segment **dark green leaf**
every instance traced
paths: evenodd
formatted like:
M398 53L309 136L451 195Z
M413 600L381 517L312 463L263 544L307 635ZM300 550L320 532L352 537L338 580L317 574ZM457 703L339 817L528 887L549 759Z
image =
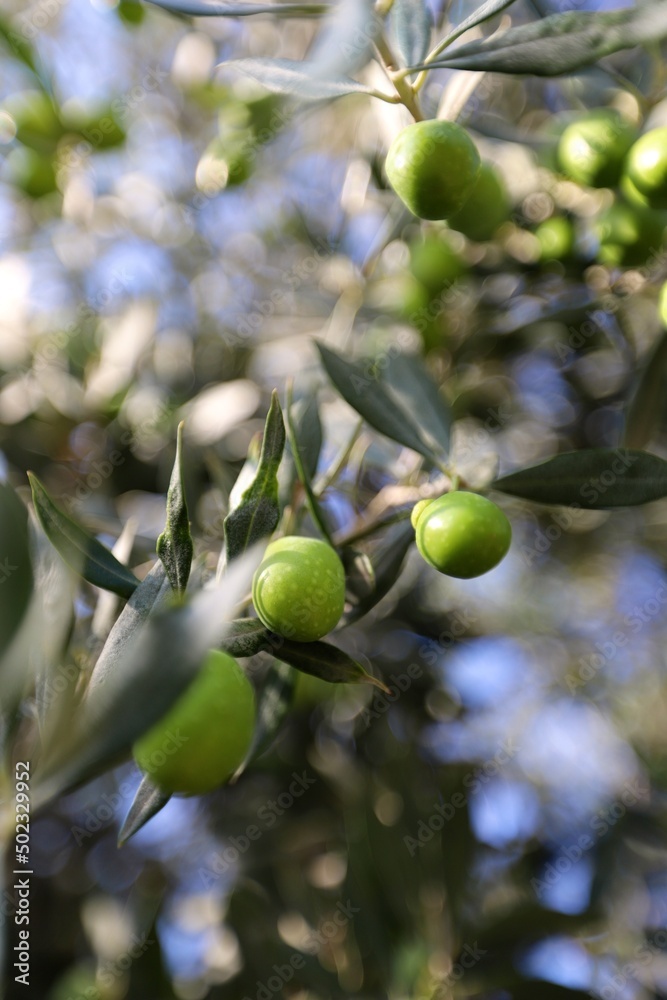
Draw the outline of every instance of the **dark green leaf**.
M29 545L27 509L10 486L0 483L0 659L8 647L18 628L29 604L33 588L33 575Z
M118 836L118 846L120 847L165 806L171 797L169 793L163 791L152 784L148 777L144 777L138 788L135 796Z
M273 648L272 635L257 618L243 618L231 622L222 639L221 648L235 658L239 658L252 656L261 651L269 651Z
M394 34L403 65L409 66L422 62L428 51L431 33L431 16L424 0L394 0L391 12L391 19Z
M285 441L285 430L282 413L277 393L274 389L270 408L267 416L259 464L254 480L244 493L238 507L227 516L224 523L226 554L228 562L240 555L256 542L272 534L278 523L280 512L277 475L283 453Z
M389 591L398 579L401 569L414 538L414 531L409 518L389 530L372 555L371 562L374 571L375 585L373 591L351 608L345 617L345 623L350 623L359 619L372 610Z
M420 358L415 355L397 354L388 358L388 362L383 375L383 380L392 395L396 397L403 412L419 415L420 434L430 436L435 450L439 453L446 455L449 450L452 416L449 406Z
M243 4L212 2L205 0L148 0L154 5L173 13L199 17L205 16L238 17L251 16L257 14L270 14L280 16L291 16L320 15L327 12L330 8L328 4L308 3Z
M190 528L187 504L183 488L182 475L182 438L183 422L178 425L176 455L167 497L167 512L165 530L157 539L157 553L165 567L172 587L178 594L185 591L191 568L193 555L193 545Z
M291 706L296 682L296 675L292 667L276 659L270 667L258 698L257 709L257 720L252 743L247 755L235 774L233 780L237 780L251 762L263 754L273 742Z
M298 400L292 407L292 417L299 454L304 470L311 480L316 473L323 440L322 427L319 413L317 395L314 393L306 398Z
M370 683L385 691L389 691L382 682L365 671L362 665L338 648L322 641L307 643L296 642L277 637L277 655L296 669L332 683Z
M667 398L667 332L664 332L652 351L639 378L627 411L624 436L624 444L631 448L643 448L648 444L665 416L665 402Z
M132 572L120 563L106 547L72 520L54 504L41 482L32 473L28 473L36 513L48 538L66 562L88 582L103 589L109 590L125 598L129 598L136 588L139 582Z
M301 445L298 440L292 415L291 384L288 388L287 409L287 435L298 478L302 485L305 493L308 508L315 524L329 543L333 545L331 534L326 518L313 491L311 480L303 461Z
M471 42L441 56L429 64L430 68L441 67L479 71L554 76L569 73L590 65L612 53L646 43L654 43L667 37L667 5L657 2L611 12L570 12L552 15L537 22L518 26L502 34L484 40Z
M346 401L373 427L390 438L422 455L437 466L442 456L438 456L422 437L414 416L398 407L396 400L373 373L371 364L365 367L348 361L319 342L317 346L324 367L332 383Z
M253 58L245 58L221 64L236 69L255 80L272 92L289 95L308 101L328 100L354 93L374 94L373 89L346 76L323 78L318 77L318 66L309 62L285 59Z
M642 451L622 449L591 449L561 454L540 464L503 477L492 484L493 488L520 498L547 504L566 505L588 509L604 509L644 504L667 496L667 462L656 456Z

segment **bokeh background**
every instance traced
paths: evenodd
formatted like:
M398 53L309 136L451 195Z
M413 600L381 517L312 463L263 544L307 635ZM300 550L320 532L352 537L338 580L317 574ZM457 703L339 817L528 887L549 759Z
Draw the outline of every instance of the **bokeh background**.
M322 498L336 530L349 528L381 489L416 472L415 456L365 428L328 386L316 359L313 337L357 358L395 348L422 353L455 411L455 463L475 483L570 448L618 445L638 374L661 334L655 302L667 269L660 255L638 270L614 271L597 262L593 221L612 196L580 189L553 171L553 135L571 112L607 102L638 118L637 92L660 92L660 51L616 56L617 75L600 69L556 81L488 76L477 83L460 116L504 179L509 215L493 240L478 244L442 227L426 227L441 243L437 266L414 262L422 227L403 214L382 176L385 148L407 119L404 110L356 95L332 104L291 104L258 89L223 63L240 55L303 56L317 26L311 19L181 19L130 0L40 0L29 6L5 0L0 27L0 465L2 475L27 494L26 469L34 469L65 508L111 545L130 523L133 565L147 567L161 530L177 422L185 416L187 489L198 551L216 558L230 490L266 412L270 392L294 375L296 398L317 399L324 428L320 479L356 430L348 465ZM396 698L304 680L279 740L236 785L204 798L174 800L120 851L115 839L140 778L130 763L51 805L33 820L32 996L58 1000L246 998L436 1000L460 994L493 1000L597 996L629 1000L667 995L667 881L665 867L665 682L667 511L664 502L612 513L561 511L498 498L514 524L514 546L500 567L476 581L441 578L410 551L395 586L374 610L336 640L401 691ZM575 242L564 254L545 254L535 229L552 216L566 220ZM72 657L85 658L97 595L90 587L80 592ZM520 3L511 9L513 23L564 9L611 9L628 3ZM657 385L643 445L664 455L664 386ZM434 115L449 75L433 73L423 101ZM476 4L453 0L447 17L457 24ZM656 101L651 122L667 123L667 107Z

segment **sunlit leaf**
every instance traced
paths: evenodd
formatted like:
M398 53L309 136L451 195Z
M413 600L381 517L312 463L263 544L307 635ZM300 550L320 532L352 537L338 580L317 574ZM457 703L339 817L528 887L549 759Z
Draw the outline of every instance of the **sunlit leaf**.
M318 77L318 67L309 62L284 59L254 58L245 58L226 62L224 66L234 68L255 80L272 92L293 96L308 101L328 100L354 93L374 94L373 89L346 76L323 78Z

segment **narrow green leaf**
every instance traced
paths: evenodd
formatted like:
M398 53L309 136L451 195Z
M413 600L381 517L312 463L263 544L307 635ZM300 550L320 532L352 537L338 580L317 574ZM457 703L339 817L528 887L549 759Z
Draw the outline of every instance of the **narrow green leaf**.
M399 577L402 566L414 539L414 530L409 520L405 520L390 529L371 555L371 562L374 574L375 585L372 591L355 605L345 615L345 624L356 621L372 610L389 591Z
M172 796L153 785L146 775L138 787L135 797L124 821L118 836L118 847L122 846L167 804Z
M157 553L165 567L172 587L178 594L185 591L191 568L193 555L193 544L191 535L187 504L183 487L182 450L182 441L183 421L178 425L176 455L167 496L167 512L165 530L157 539Z
M623 444L630 448L642 448L646 446L660 426L665 417L667 394L667 331L665 331L655 345L640 375L627 410Z
M346 547L341 551L341 558L344 563L347 592L358 602L369 598L374 591L376 584L374 568L368 554L362 551Z
M255 478L242 497L239 506L228 515L224 523L226 554L228 562L242 554L254 543L272 534L278 523L280 515L277 475L285 446L285 427L277 393L274 389L266 421L261 454Z
M396 397L403 412L419 414L420 434L429 436L436 451L445 455L449 452L452 415L449 406L419 356L400 353L389 357L383 376L383 380L390 392Z
M430 13L424 0L394 0L391 12L391 24L403 65L409 66L422 62L428 51L432 25Z
M347 360L319 342L317 346L324 368L332 383L344 399L374 428L388 437L424 456L438 466L443 456L436 454L423 438L412 414L406 412L398 406L396 398L390 394L381 381L374 374L370 364L365 367Z
M264 753L273 742L291 706L297 676L291 666L276 659L270 667L258 698L257 707L257 721L252 743L245 759L236 772L232 781L236 781L252 762Z
M369 683L386 692L387 688L380 680L367 673L363 666L337 647L321 641L304 643L281 639L279 646L279 654L282 659L298 670L332 683Z
M303 461L301 447L297 437L292 415L292 391L290 383L288 390L286 415L287 419L287 434L298 478L303 487L309 511L314 522L320 531L330 544L333 545L331 534L326 518L313 491L311 480Z
M255 80L272 92L293 96L308 101L328 100L354 93L374 94L373 89L346 76L334 76L322 79L318 74L318 65L309 62L285 59L253 58L243 58L222 64L236 69Z
M219 647L238 602L246 592L261 555L260 547L255 547L228 567L223 586L200 591L189 604L173 603L151 615L126 644L107 673L103 684L91 685L65 739L45 747L37 768L33 788L35 806L99 774L125 757L138 737L164 716L196 675L209 649Z
M25 615L33 590L33 574L29 542L27 509L9 485L0 484L0 659L10 644Z
M587 449L562 454L532 467L518 471L495 481L492 485L494 489L525 499L546 504L566 505L588 509L604 509L644 504L667 496L667 462L656 456L642 451L623 449Z
M221 643L221 648L235 658L239 658L252 656L261 651L269 651L273 648L272 635L262 624L258 618L244 618L232 621L225 633Z
M667 36L667 7L662 1L610 12L570 12L552 15L533 23L518 26L501 35L463 45L432 61L428 68L447 68L543 76L555 76L573 72L596 62L607 55L642 44L658 42Z
M472 28L478 26L501 12L515 2L515 0L487 0L461 22L443 39L438 44L436 48L438 52L443 50L459 37Z
M317 394L313 393L307 397L299 400L292 406L292 418L299 455L304 469L311 481L316 473L323 440L322 426L319 413Z
M48 538L68 565L93 585L112 591L122 597L129 598L136 588L139 582L132 572L120 563L106 547L72 520L56 506L41 483L34 474L28 472L36 514Z
M309 3L239 4L220 3L203 0L147 0L152 4L173 13L197 17L215 16L222 17L244 17L259 14L271 14L275 16L299 16L320 15L328 12L330 8L329 4Z

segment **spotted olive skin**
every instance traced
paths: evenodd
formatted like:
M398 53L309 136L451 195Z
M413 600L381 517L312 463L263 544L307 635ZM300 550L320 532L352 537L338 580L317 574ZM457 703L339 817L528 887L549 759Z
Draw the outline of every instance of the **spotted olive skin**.
M165 716L134 744L133 751L136 762L154 784L168 793L201 794L225 784L244 760L251 744L255 725L256 713L254 690L244 671L232 656L217 650L210 650L194 680Z
M329 633L338 623L344 610L345 590L345 577L343 565L333 548L324 541L298 536L287 536L272 543L267 547L264 557L254 576L252 592L254 606L261 621L270 630L289 639L301 642L314 641Z
M466 579L482 575L495 567L506 556L511 540L511 526L505 514L493 503L480 495L456 490L426 504L416 514L416 545L422 557L437 570L449 576Z
M415 216L428 220L444 220L463 207L471 193L480 171L480 156L474 143L464 128L454 123L438 120L430 120L411 124L402 130L392 144L388 152L385 165L387 177L395 192Z

